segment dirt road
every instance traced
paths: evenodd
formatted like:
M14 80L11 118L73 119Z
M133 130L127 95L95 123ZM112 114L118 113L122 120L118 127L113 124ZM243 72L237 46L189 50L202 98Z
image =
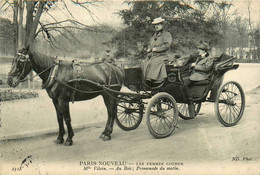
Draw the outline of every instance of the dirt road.
M209 103L203 104L200 114L195 119L187 121L180 119L178 125L179 128L169 137L164 139L154 139L150 134L144 121L136 130L126 132L116 126L112 135L112 140L105 142L98 138L103 130L105 124L101 122L85 129L81 130L75 132L74 141L74 145L70 147L55 144L56 135L48 135L19 140L0 142L1 146L0 157L1 157L0 174L89 174L153 174L156 172L163 174L252 174L260 174L260 126L259 93L246 94L246 110L239 124L233 127L225 127L220 124L214 114L214 105ZM21 168L21 164L24 159L27 164ZM115 170L120 167L126 170ZM162 167L169 170L159 170Z
M98 138L105 126L106 114L106 110L102 102L102 98L97 98L94 100L77 103L71 106L72 122L73 126L86 123L97 122L84 129L75 132L73 147L67 147L63 145L56 145L54 142L57 136L53 134L10 141L0 141L0 175L41 174L63 174L153 174L157 173L164 174L203 174L207 175L212 174L229 175L260 174L260 91L259 90L246 94L246 107L245 112L240 122L236 126L227 128L221 125L216 118L214 111L214 105L209 103L204 103L199 115L195 119L187 121L180 119L178 123L178 127L169 138L161 139L154 139L149 132L144 119L140 126L135 130L126 132L122 130L115 124L114 130L111 141L104 142ZM1 116L2 126L0 129L0 138L4 138L10 135L24 136L27 133L36 133L45 129L57 131L57 120L54 115L55 111L50 99L46 95L42 94L40 98L36 99L19 100L11 102L3 102L1 105ZM224 81L233 80L238 81L246 92L260 85L259 77L260 69L260 64L242 64L240 69L233 71L227 73Z

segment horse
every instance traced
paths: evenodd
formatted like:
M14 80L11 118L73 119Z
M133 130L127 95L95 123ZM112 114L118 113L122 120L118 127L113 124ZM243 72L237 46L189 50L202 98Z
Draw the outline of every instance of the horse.
M74 144L72 138L74 134L71 124L71 119L69 107L69 102L88 100L92 99L100 95L102 95L105 105L106 105L108 117L105 129L99 137L104 141L111 140L111 136L113 129L114 120L117 114L117 102L116 98L118 94L114 93L121 90L124 78L124 74L120 68L114 65L108 63L102 62L83 64L81 66L80 74L80 78L87 81L69 81L75 78L75 71L74 64L70 61L60 60L57 64L57 58L45 55L34 51L30 51L29 46L20 50L16 55L13 60L10 72L8 74L8 85L11 87L16 87L19 83L23 81L32 69L41 79L49 97L51 98L55 108L59 127L59 133L56 142L57 144L65 144L67 146ZM65 132L63 120L65 121L68 132L68 137L64 143L64 138ZM102 87L103 85L115 90L110 93L105 92ZM55 74L53 74L55 66L56 67ZM54 65L58 64L58 68ZM95 84L101 85L99 87ZM50 83L50 78L52 79Z

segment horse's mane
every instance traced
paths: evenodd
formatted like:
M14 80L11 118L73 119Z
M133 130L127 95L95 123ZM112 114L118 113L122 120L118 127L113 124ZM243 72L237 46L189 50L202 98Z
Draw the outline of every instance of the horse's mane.
M45 68L49 67L54 64L55 57L44 54L38 52L32 51L31 53L34 61L35 63L36 64L43 68Z

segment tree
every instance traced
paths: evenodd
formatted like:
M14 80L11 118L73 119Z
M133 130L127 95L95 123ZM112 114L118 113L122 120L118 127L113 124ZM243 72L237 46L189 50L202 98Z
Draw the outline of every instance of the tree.
M70 15L74 18L68 9L66 4L62 1L60 2L55 0L53 1L43 1L39 0L35 1L17 0L5 0L0 8L5 10L12 6L13 10L13 27L15 32L16 32L14 41L15 43L15 52L19 49L28 45L33 46L35 39L41 31L43 35L49 41L52 46L55 41L55 37L57 33L62 35L62 30L69 34L72 41L77 39L72 35L70 30L67 29L70 28L85 30L91 30L91 27L82 24L78 22L75 19L71 20L72 19L62 21L58 21L52 16L47 11L53 8L57 8L56 4L63 5ZM93 5L98 1L87 0L85 1L71 0L74 4L84 8L88 11L91 16L94 16L88 8L88 5ZM51 23L44 24L40 22L40 18L44 12L52 17L55 22ZM25 27L23 26L24 20L23 11L25 10L26 14L26 18ZM51 34L52 32L56 32L56 34Z
M6 55L12 55L13 53L13 48L15 37L15 31L14 31L12 22L10 20L2 18L0 18L0 56L1 54Z
M8 4L7 9L10 5L13 9L13 23L16 34L15 33L16 38L15 43L15 50L20 49L26 45L33 45L33 42L35 38L35 34L39 23L40 18L46 4L50 5L51 4L55 2L56 1L49 1L51 2L43 1L30 1L18 0L14 0L13 3L10 3L9 0L6 0L4 5L1 7L3 8L5 4ZM26 6L26 22L25 29L24 31L23 23L24 19L23 15L25 4Z
M216 30L216 20L212 18L207 20L206 16L206 12L200 9L197 9L193 7L196 4L188 4L184 2L178 1L135 1L131 2L127 2L131 9L119 11L119 15L123 18L124 23L127 27L114 38L114 42L118 42L120 48L117 56L127 56L129 50L136 50L137 44L142 39L146 46L148 44L148 40L153 32L153 29L151 23L154 18L160 16L164 17L167 21L166 26L166 30L170 31L174 39L173 44L171 48L172 52L183 54L188 52L193 49L197 42L204 40L209 42L213 44L218 42L221 37L220 33Z

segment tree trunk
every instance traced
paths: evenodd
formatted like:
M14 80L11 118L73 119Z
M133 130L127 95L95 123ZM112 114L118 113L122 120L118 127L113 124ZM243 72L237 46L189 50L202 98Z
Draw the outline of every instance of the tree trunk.
M18 53L17 52L18 44L18 0L14 0L14 4L13 13L14 11L13 16L13 25L15 33L14 38L14 54Z
M24 36L23 38L23 13L24 9L23 0L19 0L19 9L18 7L19 15L18 30L18 49L20 49L24 47L23 42L24 44L23 40Z
M33 22L29 35L27 42L27 44L31 46L32 47L34 39L35 39L35 35L37 28L41 15L43 11L43 8L46 3L47 2L40 1L39 4L39 8L33 21Z
M26 18L26 26L25 39L26 37L25 42L25 46L29 45L28 44L27 42L28 42L29 35L32 27L33 21L33 14L35 3L34 1L27 1L26 4L27 15Z
M250 2L248 2L248 19L250 31L251 36L254 38L254 34L253 36L254 31L253 33L253 28L251 22L251 15L250 6ZM256 59L256 53L255 55L256 51L256 46L255 41L253 38L253 47L254 59Z

